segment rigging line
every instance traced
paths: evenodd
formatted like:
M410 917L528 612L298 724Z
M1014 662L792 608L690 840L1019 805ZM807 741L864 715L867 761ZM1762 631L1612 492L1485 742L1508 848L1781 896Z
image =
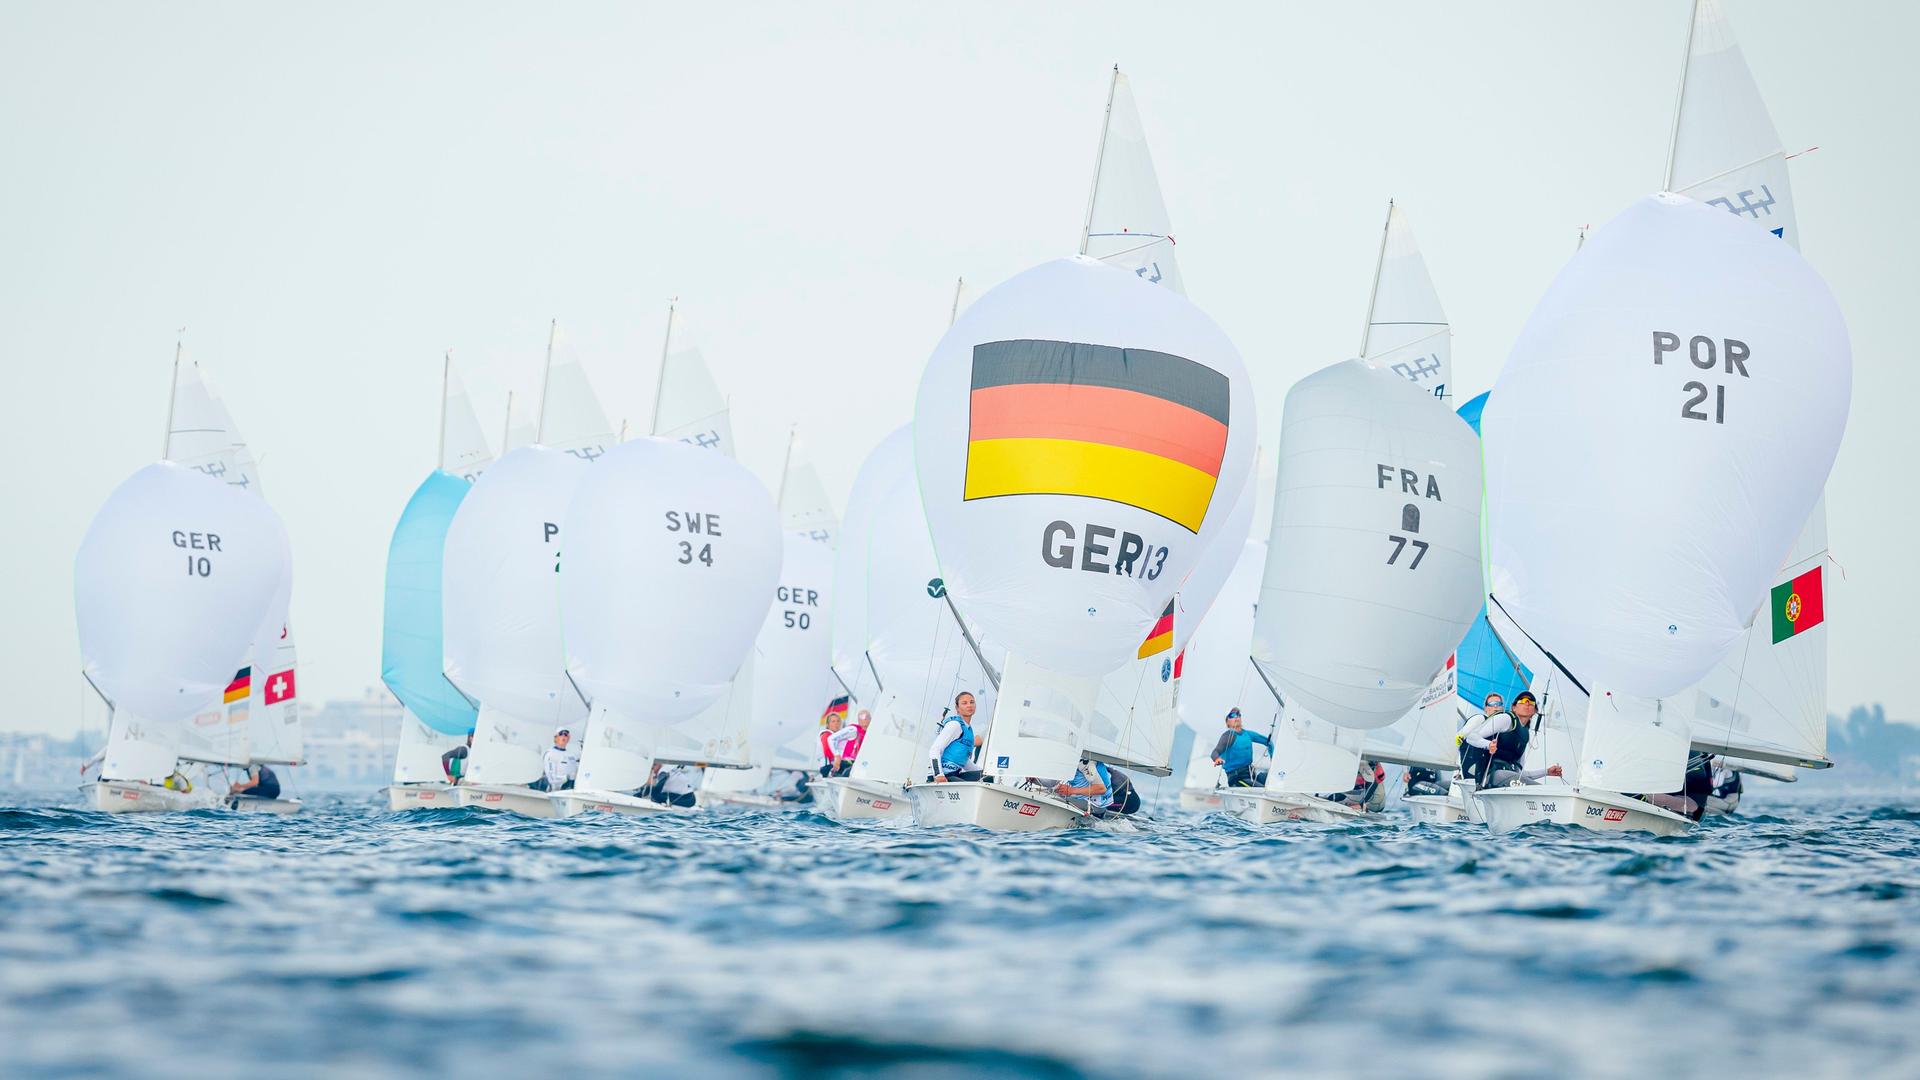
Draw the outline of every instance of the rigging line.
M1765 162L1773 157L1778 156L1784 160L1788 159L1783 150L1775 150L1747 162L1730 167L1722 171L1689 183L1686 187L1675 193L1682 194L1740 171Z
M1591 699L1592 693L1556 655L1542 645L1518 623L1496 597L1490 594L1488 600L1499 608L1504 616L1544 655L1578 688ZM1496 640L1499 636L1496 629L1495 634Z
M1155 246L1163 240L1170 244L1174 243L1170 237L1162 237L1153 239L1147 243L1137 245L1117 251L1097 256L1092 256L1103 262L1147 250ZM1142 234L1108 234L1112 235L1144 235Z

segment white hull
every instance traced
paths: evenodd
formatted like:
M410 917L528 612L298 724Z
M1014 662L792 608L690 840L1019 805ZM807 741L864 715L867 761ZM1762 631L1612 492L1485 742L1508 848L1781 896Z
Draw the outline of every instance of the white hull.
M571 817L587 813L608 813L635 816L644 816L660 814L685 815L698 812L695 807L678 807L623 793L572 790L557 793L549 798L557 817Z
M1408 796L1403 799L1415 821L1433 824L1452 824L1468 821L1466 805L1448 796L1434 795L1417 796Z
M1093 827L1094 817L1042 793L984 781L939 783L921 783L907 787L916 823L926 826L971 825L992 830L1017 832Z
M409 784L395 784L383 789L388 798L390 809L395 812L416 809L457 808L460 804L456 787L446 783L425 782Z
M904 791L891 785L869 781L856 782L846 778L814 780L809 786L814 795L814 807L836 821L909 819L913 813L913 804Z
M1528 785L1479 791L1472 797L1492 832L1503 833L1532 824L1549 823L1577 826L1598 832L1648 832L1658 835L1681 835L1691 830L1694 822L1679 814L1621 794L1561 785Z
M550 795L524 786L481 784L464 784L457 787L460 806L512 812L535 818L553 818L562 816Z
M284 816L296 814L300 811L302 805L299 800L279 798L266 798L240 796L228 798L226 805L235 812Z
M145 782L135 781L101 780L83 784L80 789L93 809L108 813L152 812L174 812L208 808L217 804L211 792L199 790L183 793Z
M1252 788L1226 790L1223 794L1223 809L1234 816L1255 825L1265 825L1297 820L1325 823L1342 823L1370 820L1363 810L1306 794L1284 793Z
M801 809L799 805L789 800L782 800L769 795L750 792L734 792L709 789L702 789L695 793L700 807L730 806L746 809L776 811Z
M1182 810L1193 812L1205 812L1221 808L1223 804L1222 789L1215 787L1204 788L1196 787L1184 787L1179 794L1179 803Z

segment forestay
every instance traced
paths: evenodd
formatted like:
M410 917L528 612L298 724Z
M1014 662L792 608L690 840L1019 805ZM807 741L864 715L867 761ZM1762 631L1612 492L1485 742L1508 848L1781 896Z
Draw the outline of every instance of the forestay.
M1422 255L1402 211L1390 201L1359 357L1369 365L1402 377L1444 402L1451 399L1451 330Z
M1161 285L1184 296L1184 284L1178 268L1171 226L1129 80L1116 66L1113 70L1107 113L1100 143L1080 253L1134 273L1143 280Z
M1479 449L1469 426L1403 378L1348 360L1305 378L1288 393L1283 417L1275 511L1254 639L1254 661L1301 713L1346 728L1369 729L1391 724L1412 708L1470 624L1481 602Z
M1852 365L1844 322L1823 281L1790 246L1683 196L1664 194L1640 200L1590 239L1556 279L1523 328L1486 407L1485 422L1492 596L1516 623L1588 685L1642 698L1673 695L1706 675L1760 612L1773 577L1819 496L1845 425Z
M947 586L961 611L1014 654L1051 670L1098 678L1134 654L1206 547L1219 536L1249 470L1257 433L1250 386L1238 353L1211 320L1180 296L1090 259L1047 262L1002 284L969 306L937 346L921 382L914 425L915 455L926 514Z

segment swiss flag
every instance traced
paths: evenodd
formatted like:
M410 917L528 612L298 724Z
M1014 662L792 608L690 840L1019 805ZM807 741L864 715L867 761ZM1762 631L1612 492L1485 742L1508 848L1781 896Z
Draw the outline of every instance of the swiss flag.
M270 676L265 683L264 702L269 705L279 703L295 697L295 673L292 668Z

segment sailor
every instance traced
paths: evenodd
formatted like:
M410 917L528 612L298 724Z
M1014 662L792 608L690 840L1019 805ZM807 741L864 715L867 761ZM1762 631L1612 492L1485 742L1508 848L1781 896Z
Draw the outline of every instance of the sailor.
M1405 775L1405 791L1403 797L1437 795L1446 795L1448 788L1446 780L1435 770L1419 766L1411 766Z
M547 791L569 790L573 787L579 764L579 754L570 748L571 740L570 730L563 728L555 733L553 745L546 750L543 765L543 777L528 786L536 790Z
M823 715L823 729L818 735L823 761L819 768L820 776L825 777L832 775L836 759L835 752L831 745L832 739L840 733L844 725L845 713L831 710Z
M809 804L814 800L809 783L809 772L798 769L776 769L771 771L768 784L768 793L781 802L799 804Z
M859 710L852 725L843 727L826 736L826 749L828 756L829 776L849 776L871 720L870 712L864 708Z
M231 785L229 792L229 806L237 805L239 797L244 796L266 799L279 799L281 792L280 782L271 768L264 764L255 763L249 767L246 779Z
M1253 744L1258 743L1271 748L1271 741L1268 736L1244 730L1241 711L1236 707L1229 710L1225 718L1226 729L1217 741L1211 753L1212 761L1225 771L1227 786L1256 786L1260 779L1253 775Z
M1347 792L1336 793L1326 796L1330 801L1347 804L1371 812L1377 812L1384 808L1384 794L1376 800L1376 793L1384 793L1385 775L1384 767L1377 761L1363 762L1357 773L1353 787ZM1377 801L1381 804L1377 807L1373 804Z
M1484 771L1486 756L1484 746L1467 743L1465 736L1468 731L1476 730L1490 720L1505 714L1504 698L1498 693L1490 693L1484 698L1482 716L1468 720L1456 735L1456 742L1460 757L1460 773L1463 777L1476 778Z
M1648 794L1641 796L1645 801L1683 815L1697 822L1703 817L1714 786L1710 755L1696 752L1689 756L1682 789L1676 792L1661 794Z
M1533 783L1545 777L1564 777L1562 766L1555 764L1540 768L1525 769L1497 767L1492 770L1483 786L1487 788L1507 787L1523 783Z
M1082 759L1071 779L1054 785L1053 792L1064 798L1082 798L1086 800L1089 810L1105 810L1109 802L1110 778L1106 766L1102 763L1088 759Z
M107 751L104 745L100 750L82 764L80 768L80 774L84 777L91 770L102 765Z
M1108 780L1108 803L1106 807L1107 812L1127 816L1134 814L1141 808L1142 802L1132 781L1119 769L1109 766L1106 769Z
M441 755L441 765L449 783L458 785L464 777L467 760L475 733L470 731L466 735L464 744L453 748Z
M973 768L971 760L976 741L971 721L977 707L975 696L963 690L957 695L951 712L943 710L943 719L930 748L931 782L940 783L952 780L970 781L979 779L982 771Z
M176 766L173 771L163 780L162 785L165 789L189 794L193 789L193 785L190 779Z
M1713 788L1709 798L1708 811L1731 815L1737 808L1743 788L1741 773L1727 765L1724 759L1716 757L1712 761Z
M643 794L654 802L679 807L692 807L697 803L696 789L704 769L692 766L663 766L656 762L652 767L649 783Z
M1512 711L1486 714L1478 721L1467 726L1458 736L1463 744L1462 775L1478 777L1483 787L1496 771L1518 771L1531 736L1531 723L1537 711L1537 700L1531 691L1523 691L1514 698ZM1466 751L1467 747L1479 752L1470 756Z

